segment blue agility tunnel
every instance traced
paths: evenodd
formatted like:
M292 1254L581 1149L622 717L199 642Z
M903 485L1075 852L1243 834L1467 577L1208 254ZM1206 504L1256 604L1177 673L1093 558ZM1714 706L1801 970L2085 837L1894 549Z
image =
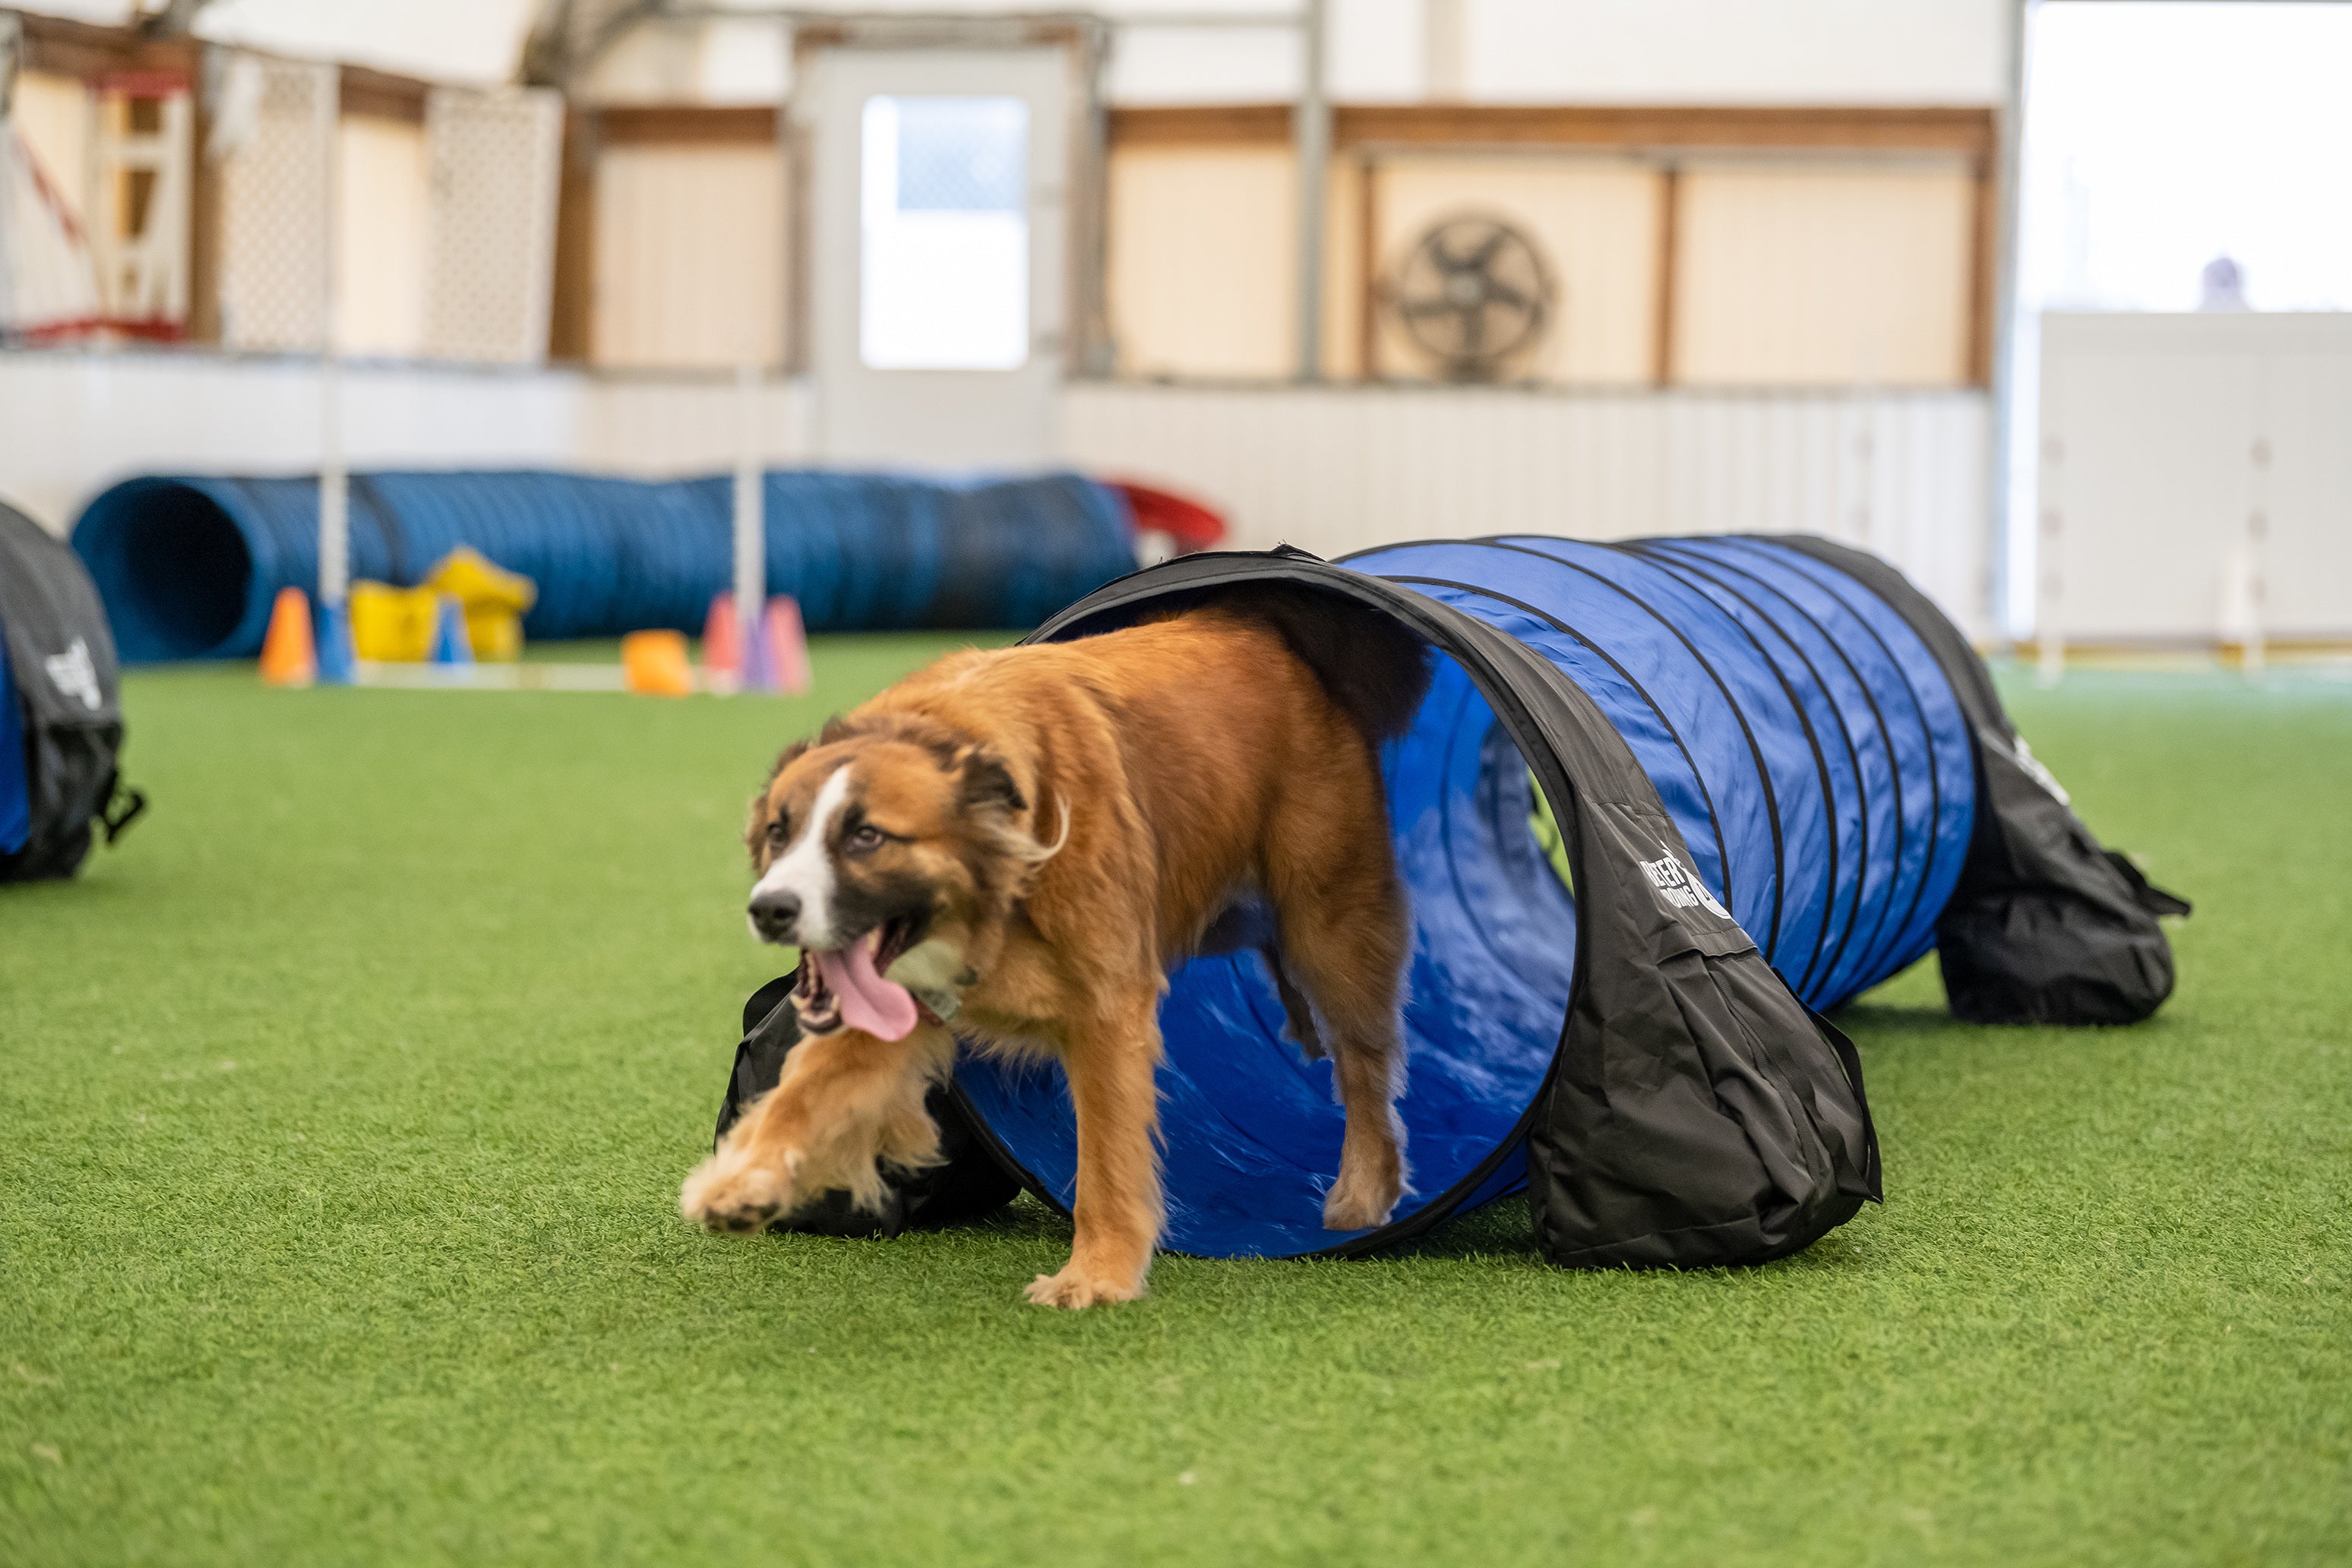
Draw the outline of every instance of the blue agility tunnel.
M879 474L777 470L765 477L764 510L769 592L795 596L810 630L1025 626L1135 566L1127 507L1115 490L1073 473L955 480ZM699 630L713 595L732 584L731 483L727 478L656 482L550 472L353 474L349 484L351 575L412 586L451 550L467 544L539 586L524 631L530 637L599 637L653 627ZM318 484L314 478L142 477L105 490L82 512L72 539L100 588L122 659L132 662L256 655L278 589L317 585Z
M1409 1083L1401 1100L1413 1186L1387 1227L1338 1236L1319 1223L1343 1135L1329 1068L1284 1040L1282 1005L1256 954L1194 959L1176 971L1164 1003L1160 1119L1171 1249L1216 1257L1354 1253L1413 1234L1450 1214L1528 1186L1542 1250L1567 1265L1686 1265L1758 1261L1798 1249L1878 1195L1878 1155L1853 1051L1821 1015L1938 945L1956 1012L1986 1019L2117 1023L2146 1016L2171 989L2171 960L2155 913L2186 911L2091 839L2016 740L1979 661L1946 618L1884 563L1817 539L1713 538L1604 543L1533 537L1399 544L1327 564L1298 554L1195 556L1116 583L1041 627L1037 639L1076 638L1126 624L1161 597L1247 581L1289 581L1388 611L1433 647L1436 679L1410 731L1383 753L1392 837L1416 921L1408 1006ZM1074 1120L1058 1068L965 1060L956 1070L956 1107L1004 1166L1057 1207L1074 1201ZM1539 791L1564 839L1565 876L1538 840Z

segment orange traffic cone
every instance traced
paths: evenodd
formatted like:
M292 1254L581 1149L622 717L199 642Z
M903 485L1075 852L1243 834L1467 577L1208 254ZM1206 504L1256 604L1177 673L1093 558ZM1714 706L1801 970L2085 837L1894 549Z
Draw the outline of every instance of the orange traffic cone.
M767 603L765 620L765 643L773 690L794 695L806 694L813 688L813 673L803 619L796 599L789 595L777 595Z
M686 696L693 692L694 685L685 636L674 630L646 630L625 635L621 647L625 688L630 691L652 695Z
M309 599L299 587L282 587L275 600L259 661L260 677L268 684L288 687L311 686L317 676L317 654Z

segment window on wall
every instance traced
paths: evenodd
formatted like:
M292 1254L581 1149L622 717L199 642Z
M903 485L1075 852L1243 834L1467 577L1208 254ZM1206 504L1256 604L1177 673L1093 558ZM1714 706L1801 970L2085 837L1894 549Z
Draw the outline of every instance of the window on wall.
M2024 150L2022 298L2028 308L2158 310L2199 309L2352 310L2352 6L2295 4L2053 3L2034 11Z
M1029 344L1029 227L1026 192L1028 126L1026 102L1011 96L877 96L862 110L860 355L866 367L887 370L1011 370L1026 363Z

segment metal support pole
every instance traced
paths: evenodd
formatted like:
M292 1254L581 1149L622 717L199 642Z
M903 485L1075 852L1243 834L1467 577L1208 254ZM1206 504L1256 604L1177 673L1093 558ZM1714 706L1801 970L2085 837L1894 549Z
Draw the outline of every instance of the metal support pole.
M1326 0L1306 0L1301 10L1303 83L1295 114L1294 142L1297 159L1299 200L1297 375L1301 381L1315 382L1322 377L1323 285L1328 182L1332 140L1332 118L1326 80Z
M340 362L340 283L335 230L331 226L321 251L320 301L320 443L318 557L318 598L331 613L341 610L347 595L349 582L349 479L343 442L341 368ZM332 153L332 119L322 121L326 149L325 212L331 215L336 209L338 171ZM332 78L339 89L340 74Z
M2008 630L2017 573L2037 571L2039 550L2029 542L2021 552L2011 489L2015 481L2014 442L2040 437L2012 430L2017 409L2021 169L2030 17L2037 0L2013 0L2009 7L2007 80L1998 127L1996 268L1991 367L1993 402L1990 461L1990 624L1998 631Z
M331 348L321 360L320 385L320 447L318 559L318 595L323 606L340 606L347 595L349 578L348 470L343 450L341 426L341 377L339 355Z
M733 490L734 599L740 639L749 647L753 626L765 609L767 575L764 555L764 470L760 415L760 377L757 366L747 361L739 366L736 378L739 440Z

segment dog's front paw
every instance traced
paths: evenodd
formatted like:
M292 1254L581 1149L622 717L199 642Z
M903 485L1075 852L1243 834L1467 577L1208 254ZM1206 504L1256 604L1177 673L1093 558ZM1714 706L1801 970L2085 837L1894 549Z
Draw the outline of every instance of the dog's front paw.
M1402 1173L1392 1170L1358 1178L1355 1173L1344 1173L1327 1194L1323 1215L1324 1228L1336 1231L1352 1231L1374 1228L1387 1224L1402 1193Z
M1078 1310L1100 1303L1135 1300L1144 1294L1140 1279L1118 1278L1083 1267L1074 1260L1054 1276L1040 1275L1025 1288L1026 1300L1034 1304Z
M788 1213L794 1197L789 1153L782 1169L774 1163L753 1161L739 1147L727 1148L705 1162L689 1175L680 1192L680 1209L685 1217L709 1231L755 1235Z

